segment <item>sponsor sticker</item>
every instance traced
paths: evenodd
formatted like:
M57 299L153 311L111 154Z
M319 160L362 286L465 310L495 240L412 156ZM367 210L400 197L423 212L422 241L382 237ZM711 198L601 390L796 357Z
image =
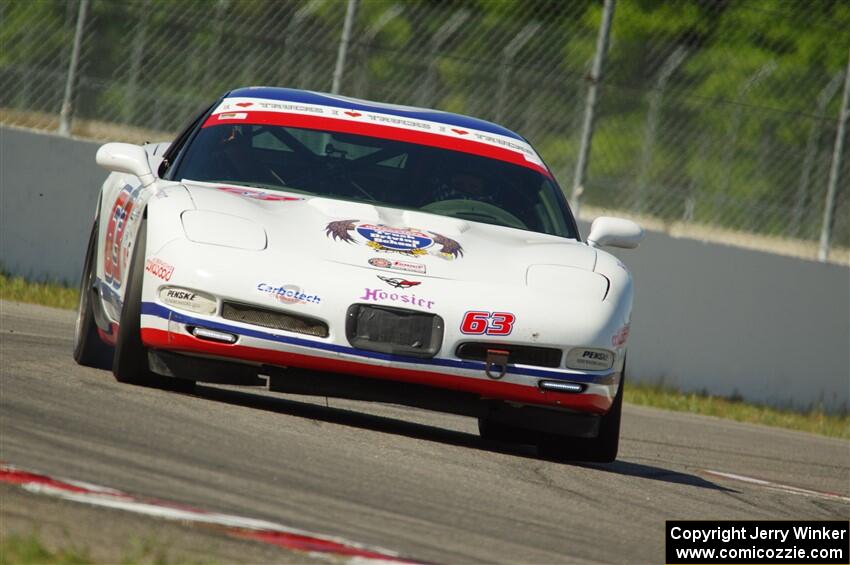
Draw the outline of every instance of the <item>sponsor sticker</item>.
M378 278L390 286L396 288L404 290L421 284L421 281L412 281L400 278L393 278L385 277L378 275Z
M170 281L175 267L158 258L151 258L146 261L145 270L155 276L165 281Z
M242 120L246 119L248 114L245 112L238 112L234 113L223 113L218 115L218 120Z
M377 252L398 253L415 257L427 255L439 256L445 259L455 259L463 257L464 252L463 248L457 241L434 232L426 231L415 228L399 228L380 224L358 223L357 219L331 221L325 226L326 235L335 241L341 241L347 243L363 243ZM407 263L408 266L416 263Z
M380 257L379 257L369 259L369 264L376 267L411 272L421 274L426 274L426 265L407 261L397 260L390 260Z
M203 314L214 314L217 309L217 302L213 297L188 289L177 287L163 287L160 291L159 296L161 301L171 306L181 309Z
M612 346L616 347L620 347L624 345L627 341L630 331L630 327L628 323L620 329L612 336Z
M302 198L288 196L271 194L266 192L244 188L228 187L218 187L218 190L247 198L265 201L299 201L304 199Z
M568 352L566 364L569 368L591 370L605 370L613 367L614 358L614 354L609 351L601 349L575 348Z
M431 310L434 304L433 300L418 297L414 294L401 294L393 292L389 292L382 289L372 288L364 288L364 295L359 299L374 302L392 302L424 308Z
M130 246L133 242L124 236L133 230L127 231L128 225L139 217L132 214L142 195L142 188L141 184L135 187L126 184L117 196L107 221L106 236L104 248L104 275L106 282L116 289L122 286L123 272L128 264Z
M317 295L305 292L297 285L287 284L276 286L265 283L260 283L256 286L258 291L272 295L277 301L290 305L310 303L317 304L321 302L321 297Z

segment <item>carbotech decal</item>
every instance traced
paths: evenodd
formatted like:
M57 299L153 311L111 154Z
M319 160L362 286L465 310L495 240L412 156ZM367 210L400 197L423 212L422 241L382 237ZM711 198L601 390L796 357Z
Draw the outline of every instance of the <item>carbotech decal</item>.
M375 267L424 274L426 273L426 266L422 264L398 260L390 260L380 257L376 257L368 260L369 264Z
M266 283L260 283L256 286L258 291L269 294L279 301L286 304L299 304L310 303L317 304L321 302L321 297L317 295L303 292L299 286L289 284L277 286L273 286Z
M228 187L216 187L221 191L251 199L266 201L299 201L304 199L302 198L288 196L271 194L266 192L246 188Z
M363 223L358 225L358 219L329 222L326 227L326 235L336 241L342 241L348 243L358 243L353 235L358 234L365 242L365 244L377 252L392 252L417 257L429 254L447 259L456 259L462 257L464 253L462 246L456 241L434 232L428 232L413 228L399 228L378 224ZM440 246L439 250L433 249L435 244Z
M145 271L165 281L170 281L175 267L158 258L151 258L146 261L145 267Z
M393 288L406 289L416 286L420 285L422 283L418 281L413 281L407 280L400 278L393 278L385 277L378 275L378 278Z
M359 300L366 300L374 302L385 302L387 301L416 306L430 310L433 308L434 302L435 301L418 297L414 294L411 295L388 292L382 289L376 289L364 288L364 294Z

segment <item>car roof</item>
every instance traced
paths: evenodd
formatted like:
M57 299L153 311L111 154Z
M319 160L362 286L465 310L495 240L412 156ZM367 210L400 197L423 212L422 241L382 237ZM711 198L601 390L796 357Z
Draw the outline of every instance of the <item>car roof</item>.
M497 124L468 116L431 109L390 104L375 102L332 94L278 87L249 87L236 89L228 93L224 98L239 97L259 98L280 101L330 106L354 110L377 112L408 118L427 120L455 127L472 129L525 141L522 136Z

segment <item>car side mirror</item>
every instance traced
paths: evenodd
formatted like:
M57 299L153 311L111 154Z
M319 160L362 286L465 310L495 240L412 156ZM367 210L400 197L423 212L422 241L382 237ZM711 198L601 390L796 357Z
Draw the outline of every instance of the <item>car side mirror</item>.
M619 218L602 216L595 219L592 223L590 233L587 239L588 244L593 247L599 247L606 246L630 249L637 247L644 237L644 231L638 224L630 220Z
M107 143L99 148L96 155L96 163L109 171L127 173L137 176L141 181L143 186L147 186L155 180L145 150L141 146L124 143Z

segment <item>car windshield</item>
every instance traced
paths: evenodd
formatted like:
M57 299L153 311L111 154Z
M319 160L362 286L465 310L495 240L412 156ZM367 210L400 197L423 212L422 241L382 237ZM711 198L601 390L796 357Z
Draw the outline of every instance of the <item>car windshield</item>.
M354 134L270 125L224 124L205 127L200 130L182 158L174 178L242 185L371 203L384 206L413 210L570 238L577 238L566 204L555 181L533 168L467 153L412 143Z

